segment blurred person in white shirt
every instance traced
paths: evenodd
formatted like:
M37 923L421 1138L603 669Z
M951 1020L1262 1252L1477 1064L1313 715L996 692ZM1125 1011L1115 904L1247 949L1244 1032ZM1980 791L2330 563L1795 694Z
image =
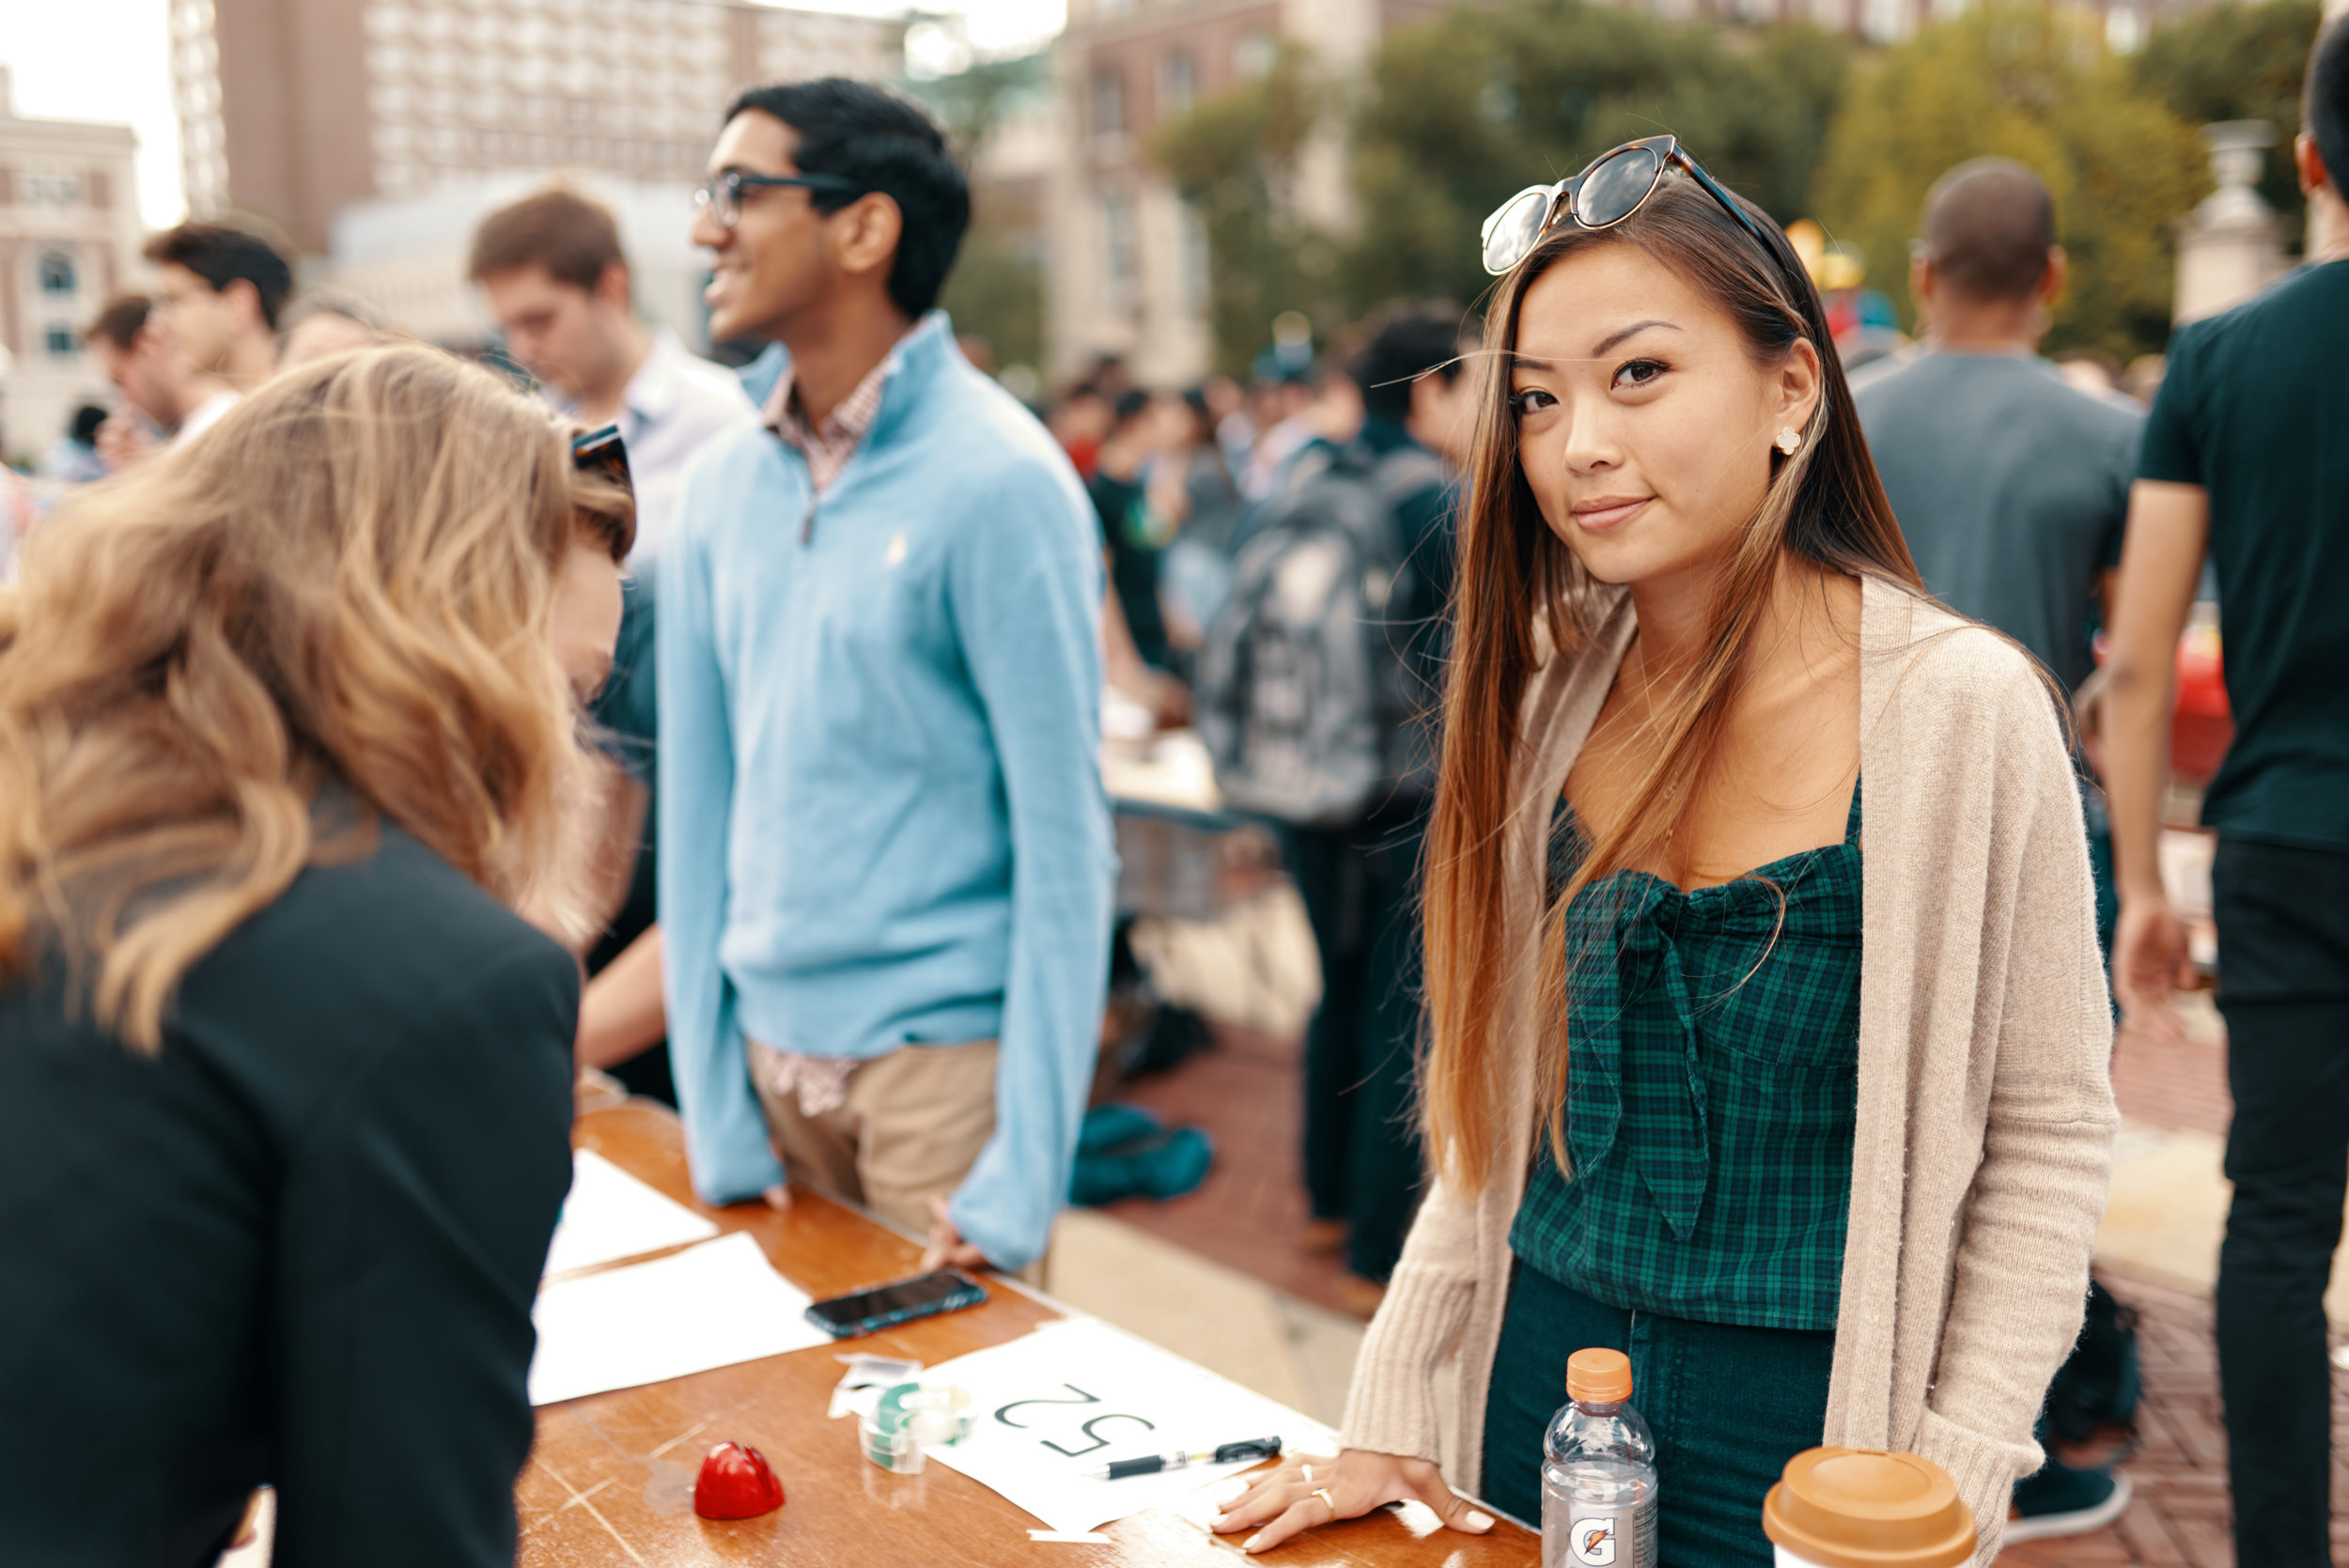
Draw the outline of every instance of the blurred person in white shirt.
M611 210L578 193L559 186L543 190L488 215L475 233L469 273L482 287L512 357L540 383L551 405L590 428L617 424L628 452L637 502L636 563L655 553L672 520L684 467L706 439L754 411L733 373L691 354L673 333L646 326L631 308L632 278Z

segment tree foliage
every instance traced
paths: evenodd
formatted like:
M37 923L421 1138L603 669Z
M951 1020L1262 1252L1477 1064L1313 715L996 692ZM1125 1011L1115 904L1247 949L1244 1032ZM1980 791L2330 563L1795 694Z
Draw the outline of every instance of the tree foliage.
M968 234L939 301L959 333L973 334L988 343L999 367L1042 365L1044 346L1044 265L1035 241L1008 225L988 223L985 206Z
M1049 91L1050 52L1039 50L1023 54L976 60L954 74L908 83L909 89L930 108L939 121L957 158L969 166L1018 100Z
M1044 268L1034 194L992 186L984 178L981 158L992 134L1022 99L1049 91L1049 51L975 62L961 71L908 85L936 114L957 160L973 172L972 223L939 301L959 331L987 340L1000 365L1039 365L1043 360Z
M2188 125L2251 118L2269 122L2277 132L2276 148L2268 154L2260 189L2263 197L2282 215L2287 244L2295 243L2305 225L2305 204L2288 151L2301 122L2300 97L2304 75L2321 20L2319 0L2264 0L2261 3L2221 5L2182 15L2157 28L2131 62L2131 73L2139 89L2160 99Z
M1578 0L1501 0L1461 8L1388 35L1374 56L1355 128L1352 172L1361 223L1345 260L1345 291L1357 310L1393 296L1475 297L1488 285L1476 257L1482 218L1515 190L1571 174L1619 142L1669 131L1718 179L1785 222L1804 212L1827 123L1843 90L1850 51L1843 39L1804 24L1735 32Z
M1818 215L1831 235L1863 252L1870 286L1885 290L1913 322L1906 276L1908 252L1929 186L1952 165L1983 154L2008 156L2032 168L2048 183L2058 208L2059 238L2071 261L2071 283L2056 310L2048 348L2094 347L2123 359L2162 347L2170 322L2174 269L2171 226L2209 188L2206 156L2189 128L2162 101L2142 92L2081 18L2035 7L1977 12L1933 24L1856 74L1830 132L1817 193Z
M1210 333L1217 369L1243 375L1256 353L1268 344L1271 319L1288 310L1304 312L1321 334L1336 329L1344 315L1330 287L1335 254L1327 236L1300 211L1296 196L1299 174L1309 142L1330 108L1330 90L1315 76L1306 52L1293 45L1283 47L1265 75L1199 102L1159 132L1151 154L1203 225L1206 241Z

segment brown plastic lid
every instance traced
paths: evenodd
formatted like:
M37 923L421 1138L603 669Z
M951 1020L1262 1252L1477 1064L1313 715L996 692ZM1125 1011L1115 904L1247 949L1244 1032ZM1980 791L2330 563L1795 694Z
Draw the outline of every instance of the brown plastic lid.
M1630 1399L1633 1387L1631 1364L1625 1353L1606 1348L1588 1348L1575 1352L1569 1358L1567 1370L1567 1389L1570 1399L1579 1402L1614 1403Z
M1977 1545L1972 1520L1950 1476L1933 1462L1913 1454L1826 1447L1810 1450L1788 1461L1781 1481L1766 1498L1763 1524L1766 1536L1790 1553L1822 1568L1952 1568L1970 1560Z

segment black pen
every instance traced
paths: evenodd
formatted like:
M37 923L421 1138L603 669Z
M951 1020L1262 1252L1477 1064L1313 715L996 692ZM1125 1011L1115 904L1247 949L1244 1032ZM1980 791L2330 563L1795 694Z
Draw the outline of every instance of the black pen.
M1283 1450L1283 1440L1277 1436L1227 1443L1210 1452L1185 1452L1127 1459L1081 1472L1085 1479L1111 1481L1185 1468L1191 1466L1261 1460L1279 1456Z

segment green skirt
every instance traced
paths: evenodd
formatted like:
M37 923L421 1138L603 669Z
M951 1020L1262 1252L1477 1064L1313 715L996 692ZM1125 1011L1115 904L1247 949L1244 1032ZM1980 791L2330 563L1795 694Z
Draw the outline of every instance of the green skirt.
M1714 1324L1610 1307L1520 1264L1516 1265L1488 1391L1484 1436L1483 1498L1522 1521L1539 1521L1544 1437L1550 1420L1565 1401L1566 1360L1576 1350L1600 1346L1625 1352L1632 1361L1634 1404L1657 1439L1659 1568L1771 1568L1772 1549L1761 1528L1763 1499L1789 1459L1822 1440L1833 1350L1833 1331L1774 1329Z

